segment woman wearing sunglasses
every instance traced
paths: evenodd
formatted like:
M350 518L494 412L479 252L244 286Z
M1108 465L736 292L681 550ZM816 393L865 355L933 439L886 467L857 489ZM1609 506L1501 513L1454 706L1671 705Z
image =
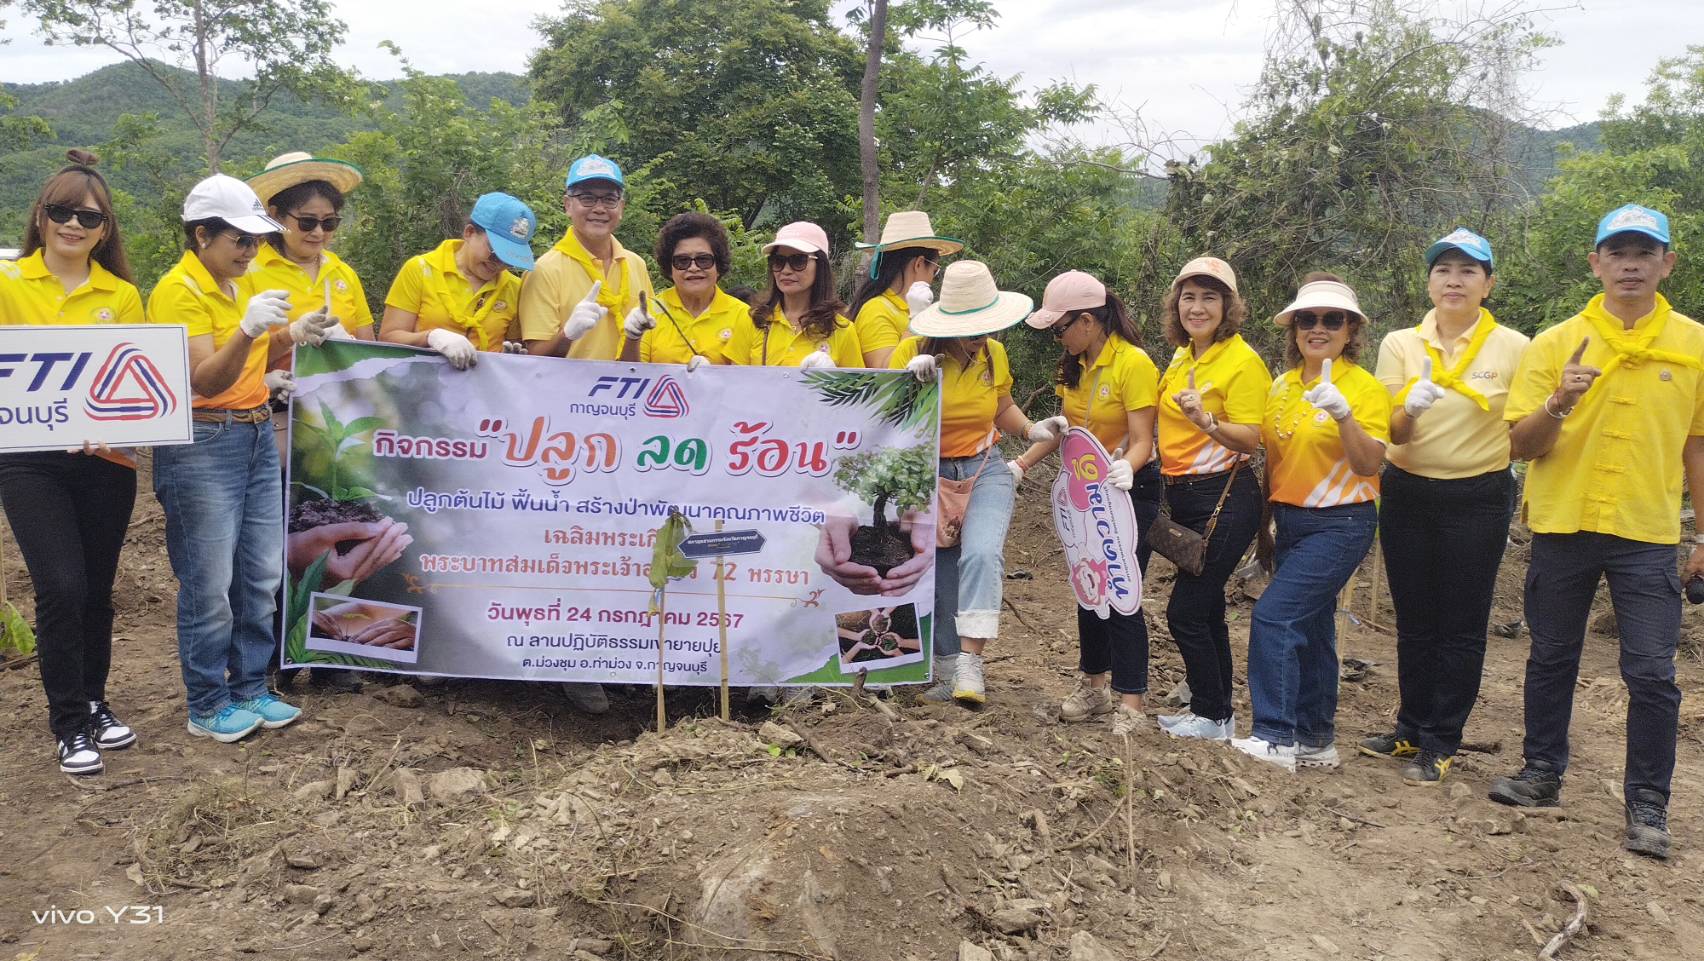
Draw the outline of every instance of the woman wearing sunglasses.
M1151 551L1146 532L1160 510L1161 478L1154 447L1158 379L1156 367L1142 348L1140 334L1121 301L1096 278L1081 271L1069 271L1048 282L1041 308L1026 320L1031 327L1050 330L1063 347L1057 378L1063 414L1069 425L1088 428L1115 457L1108 474L1111 485L1130 494L1138 526L1138 563L1144 574ZM1059 709L1060 718L1073 723L1116 711L1114 732L1126 734L1143 724L1148 677L1149 636L1142 612L1125 616L1113 611L1108 619L1078 607L1081 678ZM1060 445L1058 438L1037 443L1009 465L1017 478Z
M963 243L936 235L928 214L920 211L902 211L889 215L877 244L856 243L855 247L874 250L868 277L859 285L848 313L854 320L866 366L880 368L888 366L889 355L907 335L911 318L929 306L932 300L931 285L940 269L940 258L961 252Z
M342 211L348 194L362 182L363 176L356 166L339 161L316 158L302 151L274 157L248 184L266 205L269 216L281 224L284 229L267 237L242 282L251 291L279 289L289 291L291 320L328 305L342 332L362 340L375 340L374 321L360 280L353 269L327 247L344 221Z
M1285 357L1290 369L1274 382L1267 398L1262 427L1276 531L1276 565L1272 580L1254 607L1249 640L1248 681L1253 718L1251 737L1231 741L1238 750L1292 772L1299 767L1336 767L1340 761L1333 742L1338 676L1335 621L1336 597L1369 549L1376 529L1379 476L1389 435L1390 395L1372 374L1356 364L1366 323L1353 290L1333 274L1309 274L1294 300L1274 321L1286 330Z
M1248 312L1228 262L1204 256L1184 265L1163 302L1162 319L1167 338L1177 348L1159 384L1158 440L1167 504L1173 521L1205 536L1204 568L1197 575L1178 570L1165 612L1169 629L1184 661L1191 699L1184 713L1158 719L1161 729L1174 736L1222 740L1234 738L1232 699L1233 662L1226 614L1225 585L1258 532L1263 512L1259 481L1246 462L1258 447L1265 401L1272 379L1263 360L1237 333Z
M136 492L136 464L126 451L86 443L68 452L0 453L0 498L34 586L39 661L61 771L72 774L95 774L105 769L101 751L129 747L137 737L106 704L106 689L112 649L112 587ZM133 324L143 322L142 300L133 282L107 186L92 154L72 150L68 165L47 180L30 212L19 261L0 261L0 322L9 325Z
M188 250L160 280L149 299L148 316L152 323L187 325L193 416L193 443L156 449L154 487L165 514L168 554L178 583L177 624L180 665L187 692L189 733L227 743L239 740L261 727L278 728L294 722L302 713L267 690L266 671L274 646L275 593L281 580L283 517L279 460L272 433L265 375L270 351L281 353L291 344L321 344L336 320L322 307L290 323L288 294L284 290L245 291L240 283L265 237L283 228L264 214L258 197L243 181L217 174L196 185L184 202L183 215Z
M731 265L729 233L720 221L704 213L690 212L671 217L660 232L655 249L656 261L669 271L673 286L655 297L649 305L648 330L627 329L620 359L648 363L685 364L694 369L703 363L730 364L726 351L736 329L749 314L748 305L724 292L718 284Z
M770 286L750 309L748 319L736 328L727 352L729 362L761 366L828 367L859 368L865 363L855 328L844 315L845 306L837 296L828 257L828 237L821 227L809 222L796 222L784 225L763 249L769 260Z
M1380 349L1376 376L1395 397L1391 421L1391 442L1382 479L1381 538L1395 610L1400 700L1394 730L1362 740L1361 753L1409 760L1401 776L1409 784L1437 785L1446 777L1480 686L1493 593L1512 515L1514 482L1510 467L1510 433L1502 418L1508 392L1529 338L1499 324L1483 304L1494 286L1492 250L1488 240L1460 228L1427 249L1427 290L1433 306L1417 327L1387 334Z

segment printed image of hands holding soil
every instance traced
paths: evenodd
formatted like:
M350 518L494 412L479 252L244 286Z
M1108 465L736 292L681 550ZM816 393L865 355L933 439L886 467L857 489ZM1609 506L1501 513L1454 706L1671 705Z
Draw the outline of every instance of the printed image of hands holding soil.
M373 601L353 600L335 595L318 594L313 597L310 628L307 644L308 649L345 653L358 653L362 656L409 663L416 662L420 610L416 608Z
M895 607L885 607L839 614L836 618L841 673L851 674L917 662L923 657L916 605L906 604Z
M369 503L362 501L335 501L315 499L298 503L289 520L288 559L292 574L300 577L323 555L326 559L320 583L308 586L315 590L349 581L359 584L400 558L414 540L408 533L408 525L382 515Z
M824 574L854 594L899 597L912 590L933 565L936 534L932 504L938 468L932 447L921 446L866 451L843 459L833 475L837 485L872 507L871 524L860 524L857 517L832 513L822 525L815 559ZM890 508L896 517L889 519Z

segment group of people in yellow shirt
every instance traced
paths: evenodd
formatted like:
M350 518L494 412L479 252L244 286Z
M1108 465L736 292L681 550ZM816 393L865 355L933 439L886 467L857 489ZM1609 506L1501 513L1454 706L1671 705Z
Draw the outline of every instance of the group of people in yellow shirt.
M431 348L462 369L487 352L660 363L892 368L942 384L940 475L956 506L936 512L936 684L924 697L979 705L988 698L981 654L999 634L1004 541L1018 485L1077 425L1115 454L1108 482L1132 498L1144 570L1159 514L1206 539L1199 570L1179 570L1165 612L1189 674L1189 708L1157 722L1170 735L1220 741L1284 769L1336 767L1335 599L1380 530L1397 618L1401 702L1394 729L1360 741L1361 752L1405 760L1404 780L1433 785L1446 778L1478 691L1492 593L1516 499L1512 459L1529 461L1521 511L1534 536L1525 600L1533 647L1527 667L1525 765L1489 792L1509 805L1558 804L1585 620L1599 579L1608 576L1629 690L1626 847L1666 857L1666 809L1675 756L1681 481L1704 490L1704 327L1671 309L1657 289L1676 261L1664 215L1632 204L1605 215L1588 262L1604 288L1578 315L1528 340L1485 308L1495 283L1490 242L1461 228L1425 252L1430 313L1385 337L1372 370L1360 364L1368 322L1350 285L1332 274L1310 274L1275 320L1286 351L1278 377L1238 332L1250 314L1229 263L1203 256L1183 266L1160 307L1160 326L1173 351L1163 370L1150 359L1132 312L1095 276L1071 270L1050 280L1038 310L1027 295L1000 290L982 262L941 260L964 249L914 210L890 216L850 308L837 297L825 230L808 222L786 224L766 247L771 283L748 303L722 289L730 264L729 234L716 218L688 212L666 222L653 253L674 283L656 296L644 261L614 238L626 205L621 167L597 154L577 159L564 182L569 231L534 261L535 213L507 193L480 196L458 237L404 263L375 323L359 277L327 247L361 171L335 160L285 154L247 183L216 174L184 200L184 253L142 307L96 158L76 151L33 205L21 260L0 263L0 313L6 324L170 323L188 326L195 442L155 451L154 489L165 511L169 555L180 584L177 631L191 733L228 743L301 716L266 686L283 534L279 459L268 400L290 394L290 349L344 336ZM137 737L106 704L114 575L136 488L130 454L88 443L76 451L0 455L0 496L35 583L43 681L62 770L90 774ZM1106 716L1125 734L1145 724L1149 637L1143 617L1078 612L1081 678L1058 712L1068 722ZM1237 738L1225 582L1275 520L1275 568L1251 618L1247 661L1251 730ZM1012 399L1010 360L995 334L1022 321L1059 341L1058 415L1033 422ZM851 561L846 534L829 524L818 555L825 573L856 594L905 592L925 571L919 562L881 572ZM392 560L409 545L405 527L360 532ZM608 709L600 687L583 684L569 696L589 712ZM1704 546L1686 560L1685 579L1704 578ZM1022 437L1031 447L1003 461L1001 437Z

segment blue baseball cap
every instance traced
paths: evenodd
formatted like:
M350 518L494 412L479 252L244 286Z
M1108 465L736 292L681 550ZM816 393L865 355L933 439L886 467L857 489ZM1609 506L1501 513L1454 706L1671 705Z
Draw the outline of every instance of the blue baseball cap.
M589 154L573 162L569 169L566 179L566 188L571 189L579 184L591 181L606 181L614 183L617 187L624 188L624 178L620 166L613 161L598 154Z
M478 198L469 216L470 222L484 229L493 252L506 264L520 270L531 270L534 266L534 258L530 243L536 229L537 219L530 207L519 199L503 192L491 192Z
M1494 263L1492 248L1490 242L1480 235L1466 228L1459 228L1432 244L1425 252L1425 261L1429 270L1443 254L1452 250L1457 250L1490 268Z
M1600 246L1608 239L1616 234L1632 232L1648 236L1667 246L1671 243L1669 220L1663 213L1635 204L1628 204L1605 215L1599 224L1594 246Z

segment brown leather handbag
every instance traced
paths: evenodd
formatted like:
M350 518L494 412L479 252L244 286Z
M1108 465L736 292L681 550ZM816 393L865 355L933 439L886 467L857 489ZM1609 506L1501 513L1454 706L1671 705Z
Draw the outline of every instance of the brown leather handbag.
M1198 576L1204 571L1206 551L1221 511L1242 462L1238 460L1234 465L1214 509L1201 533L1174 521L1165 510L1157 517L1148 530L1149 544L1154 550L1174 563L1178 569L1192 576Z

